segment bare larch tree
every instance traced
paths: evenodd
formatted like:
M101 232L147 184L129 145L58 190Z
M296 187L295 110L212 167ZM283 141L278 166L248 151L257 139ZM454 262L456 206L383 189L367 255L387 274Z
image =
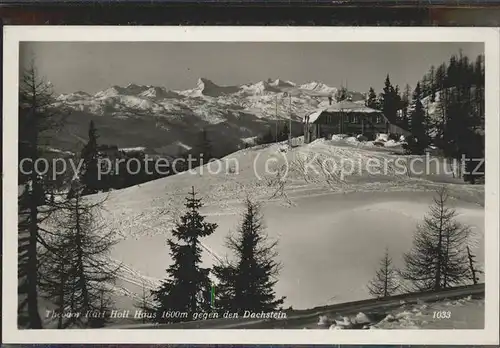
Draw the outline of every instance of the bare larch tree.
M40 286L43 291L42 295L57 305L57 312L68 314L65 321L58 322L58 328L64 328L72 326L83 327L103 326L107 317L105 311L111 308L112 287L121 266L111 266L108 257L111 248L117 243L116 232L104 225L99 215L103 201L93 202L82 196L84 187L75 181L73 188L74 195L59 204L59 209L51 217L50 224L55 233L45 230L44 237L47 241L43 246L41 254L45 262L40 269ZM101 312L101 316L95 315Z
M37 247L40 242L40 223L49 216L53 210L46 198L47 182L56 182L56 178L49 178L37 172L35 165L38 159L42 158L44 146L48 144L52 134L60 129L66 115L65 110L53 106L54 99L51 84L39 76L33 60L28 68L21 73L19 92L19 106L18 111L19 129L19 150L18 154L19 168L18 174L20 187L18 199L18 236L19 240L18 253L18 291L19 295L18 322L20 326L36 329L42 328L42 322L38 310L38 261Z
M456 220L457 214L455 210L447 207L449 197L445 187L438 189L432 205L422 224L417 226L412 249L404 255L405 267L401 274L410 283L410 287L417 291L438 290L463 284L469 277L469 270L466 247L471 231L469 227L461 224Z
M392 296L398 291L399 287L398 274L398 270L393 266L392 259L389 254L388 248L385 249L384 257L380 261L380 266L376 273L375 277L371 280L367 286L370 294L373 296L378 298Z

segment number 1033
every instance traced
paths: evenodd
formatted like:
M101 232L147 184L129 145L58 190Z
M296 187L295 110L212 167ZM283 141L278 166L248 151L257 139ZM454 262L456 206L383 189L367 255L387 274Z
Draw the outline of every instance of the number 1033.
M436 319L450 319L451 317L451 312L449 311L434 311L433 314L433 318Z

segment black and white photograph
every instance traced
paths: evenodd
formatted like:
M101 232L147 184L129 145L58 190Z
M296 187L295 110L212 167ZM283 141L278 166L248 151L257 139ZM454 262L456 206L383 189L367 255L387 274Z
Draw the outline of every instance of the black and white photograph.
M17 222L17 235L13 232L3 244L17 260L4 259L16 266L17 294L15 324L12 311L8 317L18 334L57 330L64 332L93 330L92 336L142 332L167 338L171 332L187 330L186 339L202 329L244 330L249 338L253 329L314 334L339 329L330 337L349 331L353 338L383 330L414 332L415 338L429 330L442 330L441 342L466 335L466 330L477 330L476 339L498 333L498 264L488 262L498 260L498 182L498 154L498 142L485 125L498 125L498 88L487 83L498 80L498 68L490 69L488 52L498 53L498 32L468 41L460 40L465 27L450 40L405 40L384 40L377 32L351 33L353 40L327 41L324 32L310 42L261 36L253 41L197 38L156 41L96 38L98 31L87 32L85 40L19 40L15 86L9 86L12 106L4 109L4 119L16 124L4 130L4 149L17 166L16 175L10 166L9 183L17 183L17 204L3 215Z

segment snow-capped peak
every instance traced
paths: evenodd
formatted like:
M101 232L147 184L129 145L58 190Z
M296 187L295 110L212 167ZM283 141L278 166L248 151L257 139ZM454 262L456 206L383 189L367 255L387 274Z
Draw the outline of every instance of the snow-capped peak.
M76 110L103 116L108 115L112 117L125 119L140 117L144 115L176 120L181 123L184 115L212 123L217 122L224 122L233 117L239 118L243 114L250 114L260 118L266 118L285 117L285 108L281 105L285 92L293 97L292 103L288 107L292 109L293 117L302 118L304 113L311 111L328 104L328 96L335 95L337 88L328 86L322 82L314 81L299 86L289 80L273 79L238 85L228 85L218 84L207 78L201 77L196 80L197 84L191 89L179 91L171 91L162 86L142 85L132 83L122 87L115 85L101 91L92 96L84 92L77 92L59 97L58 102L67 104ZM158 125L162 127L168 127L163 124Z
M267 92L272 92L276 93L280 92L280 90L276 88L269 83L265 81L260 81L258 82L253 84L249 84L243 85L240 87L242 88L244 92L252 94L263 94Z
M133 84L134 83L127 85L126 90L127 94L132 95L137 95L149 89L152 86L148 86Z
M102 91L97 92L95 95L96 98L102 98L113 97L117 96L121 94L126 94L126 92L125 88L118 86L115 85L111 87Z
M84 100L92 97L91 96L91 95L85 92L81 91L77 91L77 92L66 94L62 94L57 97L56 100L61 101L66 101L68 102L78 100Z
M136 96L152 87L150 86L138 85L133 83L126 86L127 87L123 87L115 85L105 90L96 93L94 97L98 98L115 97L121 95L125 95Z
M281 79L277 79L273 81L268 84L274 87L292 87L296 85L293 82L280 80Z
M204 88L208 87L213 86L217 87L217 85L210 80L209 79L203 78L202 77L197 80L197 89L203 90Z
M192 90L183 91L182 94L195 96L200 94L206 96L214 97L218 97L224 95L235 93L240 91L240 86L221 86L216 84L212 81L206 78L199 78L197 82L197 87Z
M309 91L323 95L334 95L337 91L338 90L336 87L332 87L325 84L321 82L316 81L312 81L301 85L300 84L299 89L306 91Z
M182 97L179 94L172 91L170 91L163 87L147 86L150 87L138 95L139 97L153 99L178 98Z

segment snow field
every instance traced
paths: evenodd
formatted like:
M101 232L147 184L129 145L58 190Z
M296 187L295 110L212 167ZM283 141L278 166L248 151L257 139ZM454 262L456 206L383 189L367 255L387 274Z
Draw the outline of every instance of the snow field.
M326 315L320 316L317 324L317 328L334 330L349 329L480 329L484 328L484 299L473 299L469 297L451 301L443 300L435 302L410 305L387 311L385 314L381 313L372 313L366 314L362 312L351 316L339 316L334 318Z
M363 172L361 176L351 176L343 181L327 182L323 173L306 176L297 169L297 159L307 155L330 156L337 160L355 158L362 166L371 158L391 158L389 154L364 149L333 145L328 141L317 141L313 143L282 152L280 144L254 147L238 151L218 161L223 164L238 165L236 172L217 171L218 164L214 162L197 169L192 173L184 173L109 193L103 215L109 227L119 232L123 240L115 247L112 257L129 266L123 277L123 288L139 288L130 280L150 279L147 286L152 286L165 276L165 270L169 264L169 252L166 242L173 224L181 213L186 195L193 184L205 203L202 213L206 215L208 221L218 223L219 227L214 234L203 240L205 250L204 265L209 266L228 253L223 243L228 232L235 231L241 219L242 200L248 196L263 202L263 212L269 237L279 240L279 256L283 268L276 290L278 296L287 295L285 307L304 308L368 298L366 285L375 272L374 268L387 245L396 265L401 267L402 254L410 248L415 225L422 219L432 200L433 190L441 185L427 180L394 175L390 172L386 175L370 176ZM461 220L470 225L477 233L478 262L483 259L484 213L480 205L485 188L479 185L447 184ZM260 179L255 176L255 163L262 168L271 157L270 168L276 173L287 163L290 167L285 179L276 178L276 174L263 174ZM280 180L285 182L282 193L278 192Z

